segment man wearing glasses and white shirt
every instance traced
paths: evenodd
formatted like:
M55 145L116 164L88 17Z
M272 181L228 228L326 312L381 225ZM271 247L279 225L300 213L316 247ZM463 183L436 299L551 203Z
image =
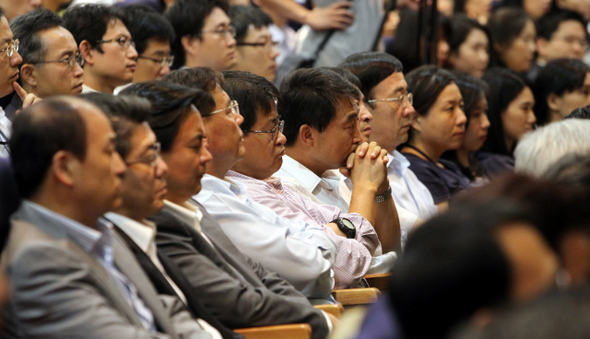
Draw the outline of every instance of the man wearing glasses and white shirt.
M0 98L8 95L14 91L13 83L18 79L19 74L18 65L22 62L22 58L18 53L18 41L14 40L7 20L4 15L4 11L0 7L0 66L1 70L0 75ZM9 119L2 108L0 108L0 157L9 157L7 141L11 133L11 123Z
M183 67L210 67L218 71L231 69L236 63L235 49L236 43L236 31L230 24L230 19L226 14L230 7L226 0L177 0L167 11L165 15L174 28L176 36L172 47L175 58L172 69L177 69Z
M134 43L125 23L126 19L119 11L113 8L99 5L78 6L68 9L63 16L65 26L73 35L85 62L83 81L84 79L83 93L95 91L113 94L115 88L129 83L133 80L138 54L135 48Z

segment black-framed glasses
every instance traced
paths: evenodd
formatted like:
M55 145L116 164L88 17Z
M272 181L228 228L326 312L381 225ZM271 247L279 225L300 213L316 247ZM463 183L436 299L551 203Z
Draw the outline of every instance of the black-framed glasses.
M110 43L115 42L120 45L123 49L127 49L132 46L135 47L135 42L130 38L123 36L119 36L121 37L105 40L101 40L97 41L97 44Z
M211 115L225 111L229 109L234 115L239 115L240 113L239 109L239 105L237 101L235 100L231 100L229 106L225 108L214 111L213 111L209 114Z
M8 57L10 57L15 53L13 52L18 52L19 48L19 40L17 39L13 39L9 45L9 46L1 50L0 49L0 53L5 52Z
M67 58L62 60L52 61L46 61L32 62L35 64L56 63L62 63L67 64L70 68L74 68L76 63L81 67L83 67L85 63L85 60L83 56L78 52L75 54L71 55Z
M236 35L236 29L231 26L226 28L221 28L213 30L204 30L200 33L203 33L214 34L223 39L227 39L228 35L235 39Z
M238 42L237 41L236 46L242 46L259 47L263 47L267 49L271 49L273 47L277 47L279 44L280 43L275 41L269 40L268 40L264 42L250 43L252 42Z
M148 165L153 168L155 167L160 157L161 149L161 144L158 142L153 143L148 149L153 151L150 155L139 159L138 160L128 161L125 162L127 166L129 166L140 163Z
M252 130L244 131L245 136L246 135L250 133L271 133L272 137L271 141L274 142L277 140L279 133L282 133L284 128L284 120L279 120L272 130L266 131L256 130Z
M406 94L402 94L401 96L393 98L380 99L376 99L368 100L368 103L385 102L401 102L401 107L405 107L408 103L413 106L413 95L412 93L408 93Z
M172 67L174 60L174 56L166 56L158 58L154 58L140 55L138 58L139 59L151 60L163 68L164 66Z

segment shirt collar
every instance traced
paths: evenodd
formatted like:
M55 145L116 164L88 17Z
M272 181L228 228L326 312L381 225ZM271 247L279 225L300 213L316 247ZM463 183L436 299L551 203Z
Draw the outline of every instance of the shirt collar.
M144 220L140 223L123 215L112 212L108 212L104 216L120 228L140 247L142 251L147 252L151 245L155 242L156 226L154 223L147 220Z
M387 165L388 169L392 169L402 177L404 176L407 169L410 165L410 163L407 159L406 157L396 150L391 154L388 154L389 159L389 163Z
M182 206L164 199L165 209L177 216L182 220L190 225L193 225L201 233L200 224L201 220L203 216L202 212L196 207L191 205L187 202Z
M296 179L305 187L312 193L320 183L322 179L302 164L287 155L283 156L283 165L280 169L287 173Z

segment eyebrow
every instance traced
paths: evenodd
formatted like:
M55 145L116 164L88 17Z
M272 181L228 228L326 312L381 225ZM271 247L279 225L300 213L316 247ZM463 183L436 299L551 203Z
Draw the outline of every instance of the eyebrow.
M359 112L360 111L356 110L355 111L350 113L346 118L347 123L348 122L356 120L358 118Z

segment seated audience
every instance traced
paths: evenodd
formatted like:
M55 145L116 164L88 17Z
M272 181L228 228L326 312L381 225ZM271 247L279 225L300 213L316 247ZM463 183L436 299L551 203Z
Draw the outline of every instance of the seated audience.
M484 27L475 20L460 15L451 17L449 21L450 25L449 53L449 57L446 63L446 67L452 69L465 72L473 76L480 78L488 67L489 61L489 52L490 44L487 31Z
M178 284L179 280L175 280L185 295L196 294L211 314L229 328L235 328L293 323L309 323L312 329L312 338L317 339L327 337L331 323L319 310L313 308L305 297L284 280L238 250L215 220L201 204L188 203L192 196L201 190L201 179L205 172L205 166L213 159L207 149L204 125L199 112L209 115L216 105L210 93L162 82L148 82L139 84L134 84L122 91L122 95L135 95L146 98L151 102L149 123L161 145L162 159L169 165L166 176L167 190L163 209L151 219L157 226L156 241L159 252L164 254L179 267L188 284ZM318 253L319 260L323 260Z
M102 214L121 205L119 191L123 174L126 168L114 145L115 135L106 117L97 107L79 99L71 98L50 98L22 111L14 121L12 137L10 141L11 155L16 181L24 200L12 219L12 229L2 260L2 268L7 270L11 285L10 301L3 307L6 324L3 337L50 338L116 338L150 338L161 337L178 338L195 336L202 329L191 319L178 298L158 295L125 244L112 230L112 226L107 222L98 220Z
M462 14L466 15L469 19L476 20L480 25L485 25L489 19L490 15L492 11L492 1L488 0L483 1L479 0L453 0L453 10L454 14Z
M375 143L363 143L359 125L361 92L352 84L339 74L326 68L296 70L285 78L281 86L282 101L278 109L285 122L285 156L281 167L277 174L286 186L316 202L335 206L346 213L357 213L366 218L375 229L383 241L384 251L400 250L399 221L387 175L387 152ZM345 196L340 189L341 174L337 171L341 168L346 172L352 183L352 192ZM364 158L370 154L370 161Z
M402 146L401 153L410 161L410 168L424 185L430 190L435 204L445 209L453 195L467 187L470 180L464 175L456 164L441 157L444 152L457 149L461 146L465 132L466 117L463 111L463 101L459 87L455 84L456 79L450 72L433 66L422 66L407 74L408 90L414 94L414 104L417 114L412 121L409 130L409 140Z
M226 0L204 0L200 1L188 0L176 0L172 6L166 11L165 15L172 25L175 33L175 39L172 45L173 53L175 57L173 65L174 69L185 67L210 67L216 70L226 70L236 66L235 44L236 30L231 25L230 19L226 13L230 9Z
M243 133L238 126L243 122L238 103L230 98L223 89L223 75L209 68L194 68L174 71L162 80L194 88L202 88L213 95L216 103L213 112L204 116L203 122L207 135L208 150L212 153L212 160L207 164L206 173L202 180L202 190L190 201L203 205L235 245L241 251L288 281L309 298L322 299L329 297L334 283L331 270L336 253L335 244L323 230L323 225L310 224L302 221L296 222L280 217L270 209L255 202L248 193L244 185L227 177L228 171L244 157Z
M483 79L488 85L487 99L488 105L488 116L490 123L487 139L478 153L476 153L476 158L483 170L490 176L506 171L512 171L514 164L513 151L517 143L527 132L531 131L536 120L533 110L535 103L532 91L516 73L504 68L493 68L485 73Z
M286 138L281 131L284 122L278 114L275 100L282 100L277 88L268 80L250 73L238 71L226 71L224 74L225 82L223 87L241 106L240 114L244 117L244 121L240 126L244 134L244 144L246 151L242 160L236 163L226 176L247 186L249 195L257 202L270 208L280 216L295 221L303 221L320 226L327 225L325 231L335 243L337 249L334 267L337 288L358 286L362 286L361 280L364 275L380 269L388 271L391 266L382 265L372 265L372 257L379 244L378 235L368 221L357 214L344 214L336 206L324 205L309 201L297 193L282 185L280 178L271 176L281 167ZM393 264L391 259L387 264ZM392 260L396 256L392 254Z
M516 7L521 9L529 15L532 19L536 21L551 10L551 6L552 0L502 0L502 7Z
M515 169L517 172L535 176L540 176L563 156L573 153L583 155L590 152L590 121L575 119L568 119L563 121L558 122L539 128L525 136L519 143L514 151L515 163Z
M483 202L472 198L473 201L452 206L447 213L435 217L418 228L410 235L404 252L394 267L389 289L390 302L406 339L443 338L457 325L480 313L482 318L487 319L481 312L489 312L508 302L520 302L531 299L553 287L558 269L557 257L537 230L533 222L534 213L514 202L499 199ZM423 323L428 318L428 324Z
M535 41L536 33L534 22L524 11L514 8L502 8L495 11L487 24L491 42L491 65L494 66L506 67L518 73L524 74L530 69L534 61L534 56L536 49Z
M473 153L481 148L487 137L488 130L490 126L490 122L487 117L488 105L486 98L487 85L482 80L461 72L454 72L456 79L455 83L459 88L463 99L464 107L463 109L467 119L464 136L461 145L458 149L445 152L442 157L452 161L460 168L463 174L473 182L483 179L485 174L474 157Z
M271 18L260 10L253 6L236 5L230 8L228 14L231 20L231 25L236 29L236 64L231 68L235 70L248 71L266 78L271 81L275 80L277 66L276 59L279 52L268 27L272 24Z
M62 94L67 95L77 95L82 92L84 59L80 53L75 40L71 33L63 27L62 19L56 14L44 9L40 9L18 17L10 23L15 38L20 41L19 52L23 60L20 70L20 80L24 90L41 98ZM16 107L20 109L21 104Z
M2 69L2 79L0 82L0 97L4 97L9 95L15 91L15 86L19 87L17 82L16 86L15 83L19 76L19 71L18 66L22 63L22 59L18 52L19 44L18 40L15 40L7 19L2 8L0 6L0 66ZM15 110L11 112L6 112L0 108L0 144L0 157L9 157L9 149L7 145L8 140L11 134L11 120L14 116Z
M126 24L127 20L121 12L111 7L100 5L89 4L82 6L75 6L67 10L63 15L64 27L72 33L85 60L84 69L84 83L83 92L101 92L112 94L115 88L132 82L136 66L136 59L138 55L131 35L127 29Z
M128 22L127 26L135 44L135 48L138 54L136 68L133 77L133 82L141 82L159 79L170 72L174 58L171 54L171 45L174 40L174 32L170 23L161 15L145 6L133 5L132 6L124 7L123 11L128 18Z
M392 189L392 196L395 202L400 222L402 244L405 243L408 234L414 225L435 215L438 210L427 187L420 181L409 167L411 163L396 148L401 144L407 141L409 126L415 113L405 79L401 62L389 54L378 52L366 52L352 55L345 60L341 67L348 69L360 79L359 87L364 95L365 106L372 115L373 119L369 122L368 127L364 127L361 120L361 135L369 129L370 134L367 141L374 141L388 152L389 161L387 165L388 179Z
M586 23L582 16L579 13L571 11L560 11L549 13L537 21L536 26L537 35L536 42L538 54L536 62L526 76L534 82L538 73L549 61L562 58L572 58L582 60L587 49L588 44L587 40Z
M583 61L574 59L557 59L550 62L540 70L534 85L535 105L534 111L537 125L541 126L562 120L567 115L577 108L581 108L590 104L590 66L586 65Z

